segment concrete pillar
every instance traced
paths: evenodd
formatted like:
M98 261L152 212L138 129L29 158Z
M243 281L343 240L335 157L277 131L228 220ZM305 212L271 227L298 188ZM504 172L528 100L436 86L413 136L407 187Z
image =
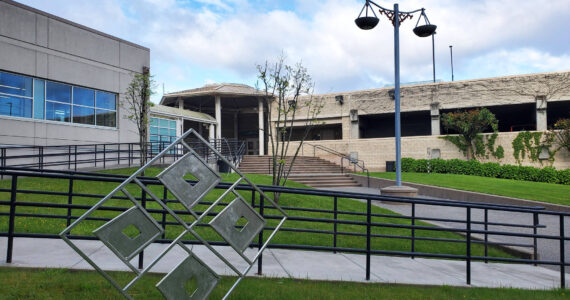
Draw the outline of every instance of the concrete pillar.
M215 138L215 125L213 124L209 124L209 140L214 140Z
M536 130L539 131L546 131L547 129L547 101L545 96L537 96L536 99Z
M430 104L430 108L431 126L431 135L440 135L440 119L439 104L440 103L437 102Z
M265 130L264 125L264 108L263 101L260 97L260 99L258 99L258 110L259 136L259 155L265 155L264 134Z
M178 106L179 109L183 109L184 107L183 103L184 105L183 99L179 97L177 100Z
M349 121L350 119L350 139L358 139L360 138L359 121L358 114L358 110L350 110Z
M215 96L215 116L217 124L216 127L216 131L215 138L220 140L221 136L222 115L221 113L221 100L220 96Z
M237 141L238 138L239 128L238 129L239 124L238 119L239 112L235 112L234 115L234 120L233 118L234 124L234 137Z

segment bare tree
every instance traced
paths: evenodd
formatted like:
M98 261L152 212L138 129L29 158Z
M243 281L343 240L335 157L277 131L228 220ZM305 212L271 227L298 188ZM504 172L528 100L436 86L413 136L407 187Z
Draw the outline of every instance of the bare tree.
M257 65L259 80L258 84L265 93L265 100L268 106L268 122L276 121L276 129L271 126L266 126L271 146L273 185L285 185L302 146L314 126L320 123L317 118L323 107L322 100L313 97L314 86L311 78L306 69L301 63L291 66L285 64L285 58L283 54L274 64L266 61L264 65ZM290 143L294 136L293 132L294 126L302 129L302 134L295 136L296 146ZM290 157L288 164L286 160Z
M142 74L133 74L133 78L126 90L125 97L125 104L124 106L128 112L127 118L135 123L139 137L140 157L140 162L141 166L147 162L148 154L148 146L147 148L150 107L153 106L150 98L153 93L154 81L150 73L148 68L144 68Z

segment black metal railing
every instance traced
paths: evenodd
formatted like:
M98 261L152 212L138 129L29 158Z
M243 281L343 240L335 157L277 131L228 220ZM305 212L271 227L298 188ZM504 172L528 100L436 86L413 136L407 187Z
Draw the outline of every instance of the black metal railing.
M319 150L326 152L335 156L340 159L340 167L341 173L344 173L346 170L344 163L346 159L347 164L346 165L348 169L352 164L353 172L357 173L357 167L362 172L367 174L367 186L370 187L370 177L369 170L365 166L364 161L350 156L330 148L320 145L314 145L309 143L305 143L302 145L307 145L313 147L313 156L316 157L316 151Z
M104 144L61 145L57 146L0 146L0 168L15 167L46 169L58 169L77 170L83 168L105 168L111 165L123 165L128 166L139 165L141 151L139 143L110 143ZM226 159L239 164L245 152L245 142L232 139L211 139L212 144ZM148 160L168 146L170 142L161 141L157 142L150 142L145 145ZM187 142L205 159L213 160L213 153L204 145L196 140ZM175 159L185 152L180 145L168 153L161 161L165 162L171 159Z
M464 260L467 284L471 284L471 261L520 263L558 266L560 270L560 287L565 288L565 268L570 265L565 259L565 242L570 240L565 231L565 220L570 214L562 212L548 211L541 207L525 207L494 204L398 197L273 186L259 186L264 193L279 193L282 200L287 194L318 196L329 201L331 209L302 207L302 202L294 206L281 206L290 215L288 220L296 226L283 227L280 234L307 233L330 238L330 245L321 245L282 243L271 243L268 247L275 248L357 253L366 255L365 278L370 279L371 268L370 259L372 255L391 255ZM128 176L84 172L6 169L0 173L10 178L0 183L0 218L7 222L6 231L0 232L0 236L7 236L7 247L6 262L11 263L13 256L13 239L19 237L48 238L60 238L57 233L41 233L16 230L15 224L23 224L30 218L65 220L67 226L83 212L105 196L98 194L88 194L75 188L75 182L121 183ZM169 220L168 213L157 205L151 205L152 200L142 190L138 200L144 202L147 209L166 230L157 243L167 243L171 241L166 234L170 228L176 227L176 222ZM417 252L416 244L423 241L464 244L464 254ZM265 204L263 199L250 185L238 185L235 190L251 192L251 203L266 220L279 220L281 216L273 215L274 208ZM411 215L403 215L373 212L372 204L378 201L388 201L411 205ZM492 246L530 248L534 254L531 258L488 256L488 249ZM56 191L43 189L25 189L19 180L29 180L29 178L56 180L68 185L68 189ZM420 217L415 212L417 205L438 209L451 207L464 210L464 217L457 215L453 217ZM559 244L559 258L540 259L537 255L537 240L552 240ZM488 212L515 213L531 216L533 221L527 225L520 217L514 222L497 221L489 222ZM386 249L373 243L382 239L408 240L407 249ZM540 216L556 219L560 229L551 234L538 233L537 229L546 227L539 222ZM156 186L163 191L163 202L178 203L176 199L169 199L166 188L155 178L139 177L140 181L149 186ZM339 202L358 200L366 202L366 208L361 211L339 210ZM366 239L365 246L339 246L344 237ZM423 231L459 233L459 237L433 237L416 234ZM419 222L443 222L461 224L461 227L438 227ZM100 210L123 212L127 207L104 205ZM474 255L471 249L475 243L484 246L483 255ZM86 218L84 222L100 222L112 219L98 216ZM511 237L524 238L525 242L500 241L499 237ZM75 234L68 238L94 240L96 236ZM257 241L250 246L259 247L265 238L262 230ZM484 212L484 218L477 220L472 217L474 211ZM219 183L216 189L228 189L232 183ZM65 201L50 201L44 200L56 196L63 197ZM394 228L397 232L379 232L378 228ZM213 245L228 245L218 240L208 241ZM258 273L262 273L263 263L260 257L258 265ZM187 211L175 209L176 214L189 215ZM269 231L275 229L268 224L264 230ZM32 201L40 195L43 202ZM24 208L41 208L25 212ZM328 229L313 224L326 224ZM117 195L112 199L128 199ZM93 203L85 204L86 199L92 199ZM490 241L489 236L495 237L498 241ZM187 240L190 245L199 241ZM144 253L138 259L142 263ZM64 213L55 213L54 208ZM312 225L304 227L299 223ZM402 235L402 230L410 235ZM391 222L399 220L404 222Z

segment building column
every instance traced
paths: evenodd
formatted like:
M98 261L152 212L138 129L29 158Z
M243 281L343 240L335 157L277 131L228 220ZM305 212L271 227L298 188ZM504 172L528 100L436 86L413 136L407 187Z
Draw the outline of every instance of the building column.
M237 141L239 133L239 127L238 129L239 124L238 119L239 112L235 112L234 115L234 137Z
M439 103L437 102L433 102L435 103L430 104L430 108L431 126L431 135L440 135L440 120Z
M546 131L547 129L547 101L545 96L537 96L536 99L536 130L539 131Z
M350 139L358 139L360 138L359 119L358 114L358 110L350 110L349 118L350 122Z
M265 155L264 134L265 130L264 125L264 108L263 101L260 97L258 100L258 110L259 136L259 155Z
M220 96L215 96L215 116L217 124L216 127L216 133L215 138L220 140L221 136L222 115L221 113L221 100Z
M180 98L177 98L178 108L180 109L184 109L184 103L182 99L183 98L178 97Z
M210 141L215 139L215 125L213 124L209 124L209 139Z

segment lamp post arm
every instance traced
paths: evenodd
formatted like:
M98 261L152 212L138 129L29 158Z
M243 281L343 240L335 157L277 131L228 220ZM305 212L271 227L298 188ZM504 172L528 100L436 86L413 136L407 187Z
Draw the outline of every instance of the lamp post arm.
M388 11L388 12L392 12L394 13L395 11L391 9L385 8L370 0L367 1L367 2L375 6L381 10ZM419 9L411 11L398 11L399 14L413 14L419 12L420 12L425 9L424 8L420 8L422 9Z

